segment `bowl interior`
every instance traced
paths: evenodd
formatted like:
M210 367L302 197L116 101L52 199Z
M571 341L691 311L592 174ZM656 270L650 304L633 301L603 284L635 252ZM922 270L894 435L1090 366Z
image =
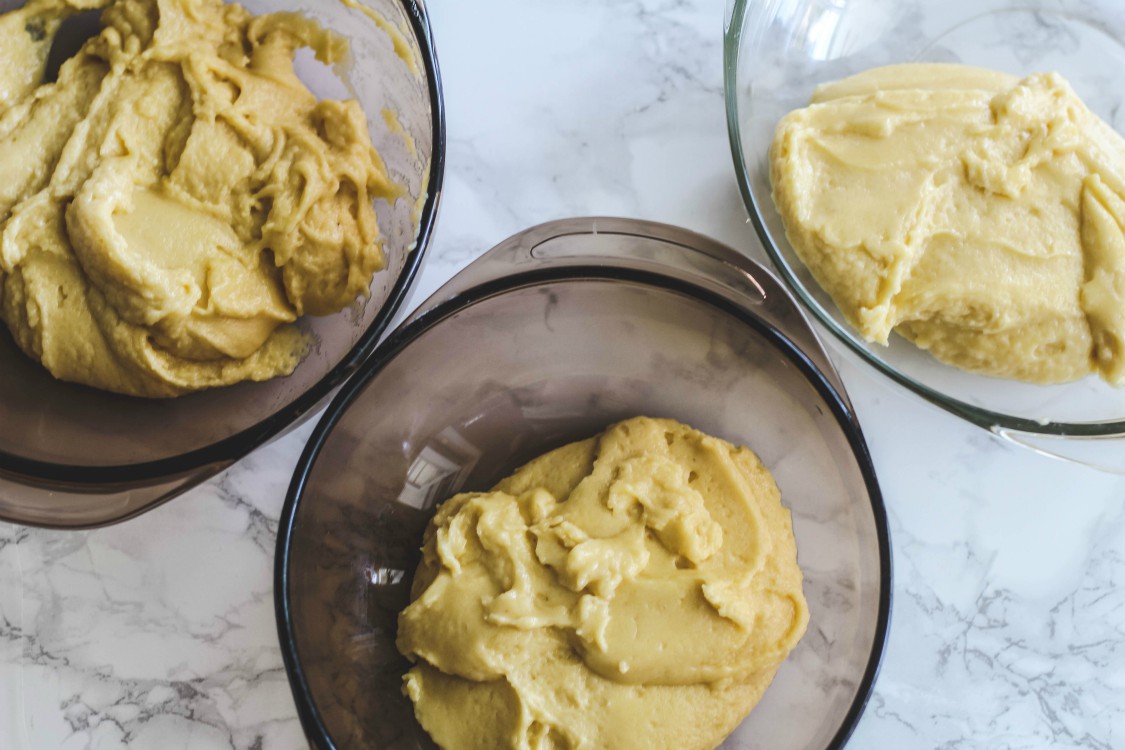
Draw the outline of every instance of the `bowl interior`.
M518 284L444 304L392 336L386 353L340 394L315 434L295 476L279 533L277 593L282 646L305 727L318 746L340 748L431 748L400 688L407 664L394 647L397 614L406 604L424 528L437 503L459 490L485 490L526 460L564 443L590 436L616 420L639 414L670 417L755 450L777 478L786 505L791 508L812 619L808 634L783 667L761 703L723 748L826 748L846 737L867 695L882 648L889 602L889 564L882 507L861 440L838 402L784 341L743 313L708 303L702 291L591 274L584 277Z
M1117 83L1125 74L1125 19L1116 0L1093 0L1079 5L1039 0L945 0L939 3L902 3L891 0L809 0L779 3L735 1L726 36L726 96L732 147L744 199L770 257L796 295L852 352L920 395L980 425L1006 427L1051 434L1104 434L1125 432L1125 389L1115 389L1093 376L1066 385L1040 386L971 374L941 363L896 335L887 347L865 342L845 320L827 294L817 284L788 243L780 217L772 201L767 154L776 124L787 112L806 105L816 85L882 65L905 62L956 62L1001 70L1017 75L1053 70L1064 74L1087 104L1119 132L1125 132L1125 91Z
M404 50L405 60L396 52L394 39L370 18L339 3L248 0L244 3L252 12L297 11L348 37L353 59L339 69L344 81L302 49L298 56L298 73L320 98L356 97L366 111L374 143L407 195L392 204L376 205L388 265L373 278L369 296L334 316L302 319L300 325L313 336L314 348L291 376L257 384L242 384L163 401L135 399L57 381L18 350L5 329L0 338L0 467L38 475L40 479L83 481L85 468L121 467L121 481L144 475L132 467L147 465L147 474L158 476L238 457L317 405L367 355L399 305L420 264L422 249L416 245L420 225L428 231L433 208L430 204L420 216L422 201L440 177L440 162L433 155L439 146L431 97L436 86L436 68L423 62L429 42L415 33L404 4L395 0L363 0L386 20ZM96 26L96 14L72 19L77 36ZM20 4L0 1L0 11ZM27 470L28 462L40 462L43 466Z

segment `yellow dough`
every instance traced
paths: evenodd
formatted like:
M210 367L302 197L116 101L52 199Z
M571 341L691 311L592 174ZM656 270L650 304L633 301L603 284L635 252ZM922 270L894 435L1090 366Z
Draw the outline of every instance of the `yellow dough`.
M768 471L752 452L672 421L639 417L614 425L595 438L564 446L533 460L488 492L459 494L442 504L426 532L410 605L399 617L398 649L415 663L404 684L421 724L444 750L612 748L616 750L713 750L757 703L779 666L806 630L808 615L789 514Z
M345 40L292 13L251 16L243 7L214 0L33 0L0 18L0 227L0 313L20 347L58 378L128 394L159 398L245 380L262 380L292 372L308 345L292 323L299 315L335 313L367 292L373 273L385 266L372 200L396 193L370 140L366 117L356 101L318 101L293 72L295 49L309 46L325 64L339 60L347 51ZM54 34L66 17L83 9L102 9L102 30L61 66L56 82L41 84Z
M774 200L794 249L847 318L867 340L884 343L893 329L942 360L971 371L1039 383L1066 382L1095 372L1116 386L1125 382L1125 139L1087 109L1060 75L1048 73L1020 79L998 72L957 65L907 64L876 69L818 88L809 107L788 114L777 126L770 161Z

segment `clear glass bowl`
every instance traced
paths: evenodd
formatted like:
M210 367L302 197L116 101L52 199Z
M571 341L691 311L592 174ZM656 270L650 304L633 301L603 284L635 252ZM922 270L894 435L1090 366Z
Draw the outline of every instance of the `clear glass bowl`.
M1061 72L1093 110L1121 132L1125 132L1125 42L1125 15L1118 0L943 0L939 2L902 2L898 0L736 0L728 5L724 68L728 126L736 172L744 201L766 251L794 295L851 353L915 394L979 426L1040 450L1117 471L1125 471L1125 454L1120 437L1125 434L1125 388L1112 388L1094 376L1066 385L1038 386L967 373L942 363L895 335L888 347L865 342L845 320L793 251L771 197L767 154L777 122L789 111L807 105L815 86L877 66L905 62L959 62L1024 75L1049 69Z
M394 178L407 188L408 197L376 206L389 266L374 276L370 297L333 316L301 319L317 344L292 375L263 383L243 384L161 401L130 398L58 381L19 351L3 325L0 329L0 520L51 527L87 527L115 522L140 513L202 481L315 412L353 371L369 356L406 297L422 263L440 195L444 154L444 121L438 68L424 5L414 0L361 0L389 23L390 34L365 15L338 2L247 0L242 4L255 13L283 10L299 12L348 37L353 57L344 71L347 84L303 51L298 56L298 73L319 97L355 96L368 114L373 139ZM85 14L70 20L59 39L85 38L96 26L96 14ZM391 129L383 115L392 110L409 139ZM399 58L392 35L396 36L409 61ZM21 4L0 0L0 12Z
M588 437L615 421L638 414L676 418L699 429L752 447L774 474L792 516L812 619L808 632L751 715L722 747L816 750L842 746L863 709L882 654L890 608L891 572L885 513L861 431L835 372L795 303L767 272L731 249L683 230L631 220L575 219L544 225L515 236L477 260L438 292L384 342L369 364L341 390L313 434L294 474L280 522L276 558L275 598L281 647L303 727L317 748L433 748L400 690L407 665L394 646L398 612L406 605L423 530L437 503L459 490L485 489L526 460L572 440Z

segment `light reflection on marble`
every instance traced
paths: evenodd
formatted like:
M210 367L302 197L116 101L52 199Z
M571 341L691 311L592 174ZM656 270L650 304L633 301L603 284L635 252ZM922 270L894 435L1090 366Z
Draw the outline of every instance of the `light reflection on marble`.
M846 358L840 358L842 373L864 426L890 513L896 575L890 640L874 695L849 748L1125 748L1125 480L1043 458L1000 442L892 389ZM133 522L99 531L60 533L0 524L0 748L21 750L120 748L268 750L305 747L278 652L272 602L272 552L277 519L289 475L309 430L307 426L252 455L218 478ZM482 0L476 3L430 0L448 106L449 148L444 202L415 303L495 242L534 223L570 215L615 214L668 222L703 232L762 258L737 193L726 134L721 89L722 4L716 0Z

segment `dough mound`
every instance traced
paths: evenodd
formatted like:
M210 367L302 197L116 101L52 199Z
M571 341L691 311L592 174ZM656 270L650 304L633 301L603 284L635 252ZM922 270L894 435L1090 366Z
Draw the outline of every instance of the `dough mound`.
M1125 383L1125 140L1089 110L1060 76L1050 73L1019 79L1002 73L959 65L909 64L874 69L818 89L808 107L790 113L777 125L770 158L773 197L793 248L850 323L868 340L885 344L892 329L943 361L970 371L1038 383L1068 382L1095 372L1114 386Z
M779 667L806 630L808 616L790 518L771 475L753 453L673 421L638 417L614 425L594 438L561 447L528 463L487 493L462 493L444 502L426 531L410 604L399 617L398 649L415 663L403 683L423 727L444 750L612 748L616 750L713 750L740 723L761 697Z
M0 18L0 175L0 313L21 349L58 378L131 395L162 398L246 380L263 380L292 372L310 344L292 323L301 315L334 313L367 293L373 274L385 265L372 200L397 194L368 134L366 117L356 101L319 101L294 74L295 50L310 47L322 62L333 63L347 53L345 40L292 13L253 16L241 6L216 0L31 0ZM52 42L67 16L100 8L102 30L62 65L54 82L44 82Z

